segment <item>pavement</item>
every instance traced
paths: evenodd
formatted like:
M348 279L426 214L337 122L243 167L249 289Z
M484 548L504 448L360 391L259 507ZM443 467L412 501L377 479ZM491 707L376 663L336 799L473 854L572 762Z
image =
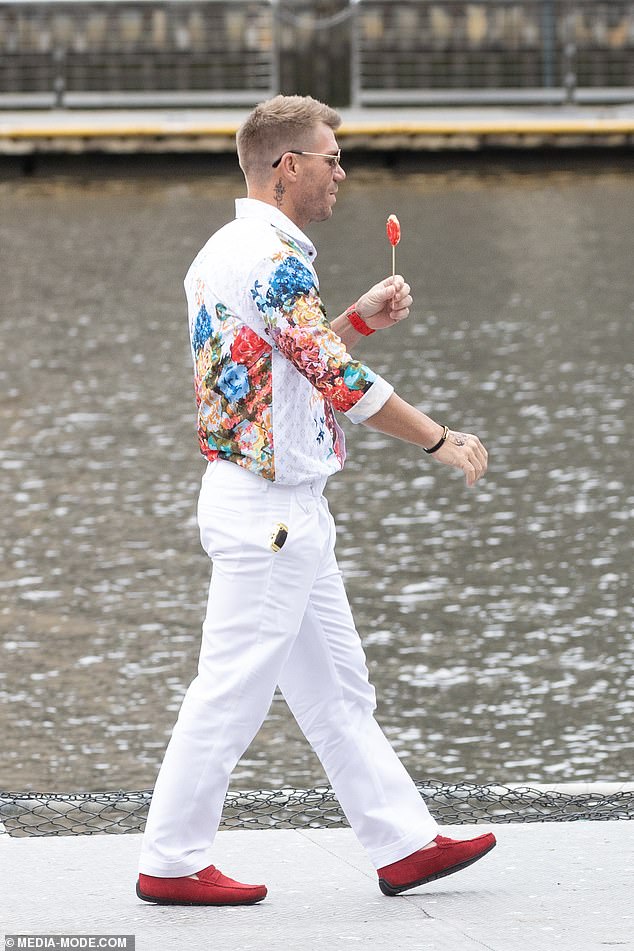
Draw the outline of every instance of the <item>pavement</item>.
M634 102L610 105L536 105L461 107L369 107L340 109L343 123L338 136L344 149L431 151L445 148L473 150L489 147L520 147L585 146L630 147L634 145ZM249 109L138 108L134 109L74 109L0 110L0 154L21 155L42 152L176 152L181 151L234 152L235 132Z
M248 882L266 882L270 893L261 905L233 908L204 908L157 906L138 901L134 891L140 840L139 834L20 838L0 837L0 924L5 935L135 935L135 951L181 951L208 947L225 951L334 951L366 945L376 951L599 951L634 949L634 822L625 820L503 824L493 826L499 845L481 861L456 874L392 899L382 895L367 857L350 830L237 830L218 833L216 863L225 873ZM444 827L443 833L463 838L483 833L485 825Z

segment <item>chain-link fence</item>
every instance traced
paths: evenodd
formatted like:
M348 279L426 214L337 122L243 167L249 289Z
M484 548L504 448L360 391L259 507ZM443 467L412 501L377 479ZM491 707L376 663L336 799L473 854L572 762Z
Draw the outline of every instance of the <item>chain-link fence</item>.
M634 819L634 785L549 787L455 784L427 781L416 784L439 823L446 824ZM139 832L143 830L151 795L150 790L122 791L96 793L59 794L51 793L0 793L0 833L15 837ZM226 799L221 829L345 828L348 824L330 787L325 786L309 790L284 789L229 793Z

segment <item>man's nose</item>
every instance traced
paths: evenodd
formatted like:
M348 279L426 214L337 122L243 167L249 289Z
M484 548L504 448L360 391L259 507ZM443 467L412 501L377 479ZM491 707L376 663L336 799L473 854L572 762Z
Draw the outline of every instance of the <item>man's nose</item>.
M346 177L346 173L341 164L338 164L335 169L332 177L339 181L343 181Z

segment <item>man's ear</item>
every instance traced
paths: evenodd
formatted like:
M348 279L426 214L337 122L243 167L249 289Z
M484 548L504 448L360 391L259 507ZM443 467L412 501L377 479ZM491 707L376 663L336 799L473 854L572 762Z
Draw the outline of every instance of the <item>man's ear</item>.
M276 171L282 171L284 175L291 180L295 180L297 176L298 166L297 156L290 152L284 153L284 155Z

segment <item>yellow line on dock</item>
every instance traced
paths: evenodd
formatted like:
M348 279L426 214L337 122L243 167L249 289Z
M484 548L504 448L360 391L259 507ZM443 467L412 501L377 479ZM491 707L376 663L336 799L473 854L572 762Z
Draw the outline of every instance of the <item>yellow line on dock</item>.
M385 123L363 122L345 122L337 132L343 138L360 136L376 138L398 136L457 136L466 134L475 136L514 135L522 136L539 135L565 136L576 135L634 135L634 119L594 118L595 119L545 120L534 119L520 120L459 120ZM51 125L19 125L8 122L3 123L0 117L0 138L15 140L36 139L103 139L107 138L234 137L239 123L223 125L193 122L146 124L137 123L74 125L70 123Z
M41 138L98 138L147 137L160 138L174 136L203 136L226 137L235 136L238 126L222 126L203 124L178 125L169 123L158 125L111 125L77 126L69 125L59 126L5 127L0 120L0 138L22 139Z
M556 135L585 134L626 134L634 132L634 119L540 120L505 120L473 120L429 122L401 122L392 124L362 123L343 125L338 131L339 135L447 135L467 133L477 135L508 134L552 134Z

